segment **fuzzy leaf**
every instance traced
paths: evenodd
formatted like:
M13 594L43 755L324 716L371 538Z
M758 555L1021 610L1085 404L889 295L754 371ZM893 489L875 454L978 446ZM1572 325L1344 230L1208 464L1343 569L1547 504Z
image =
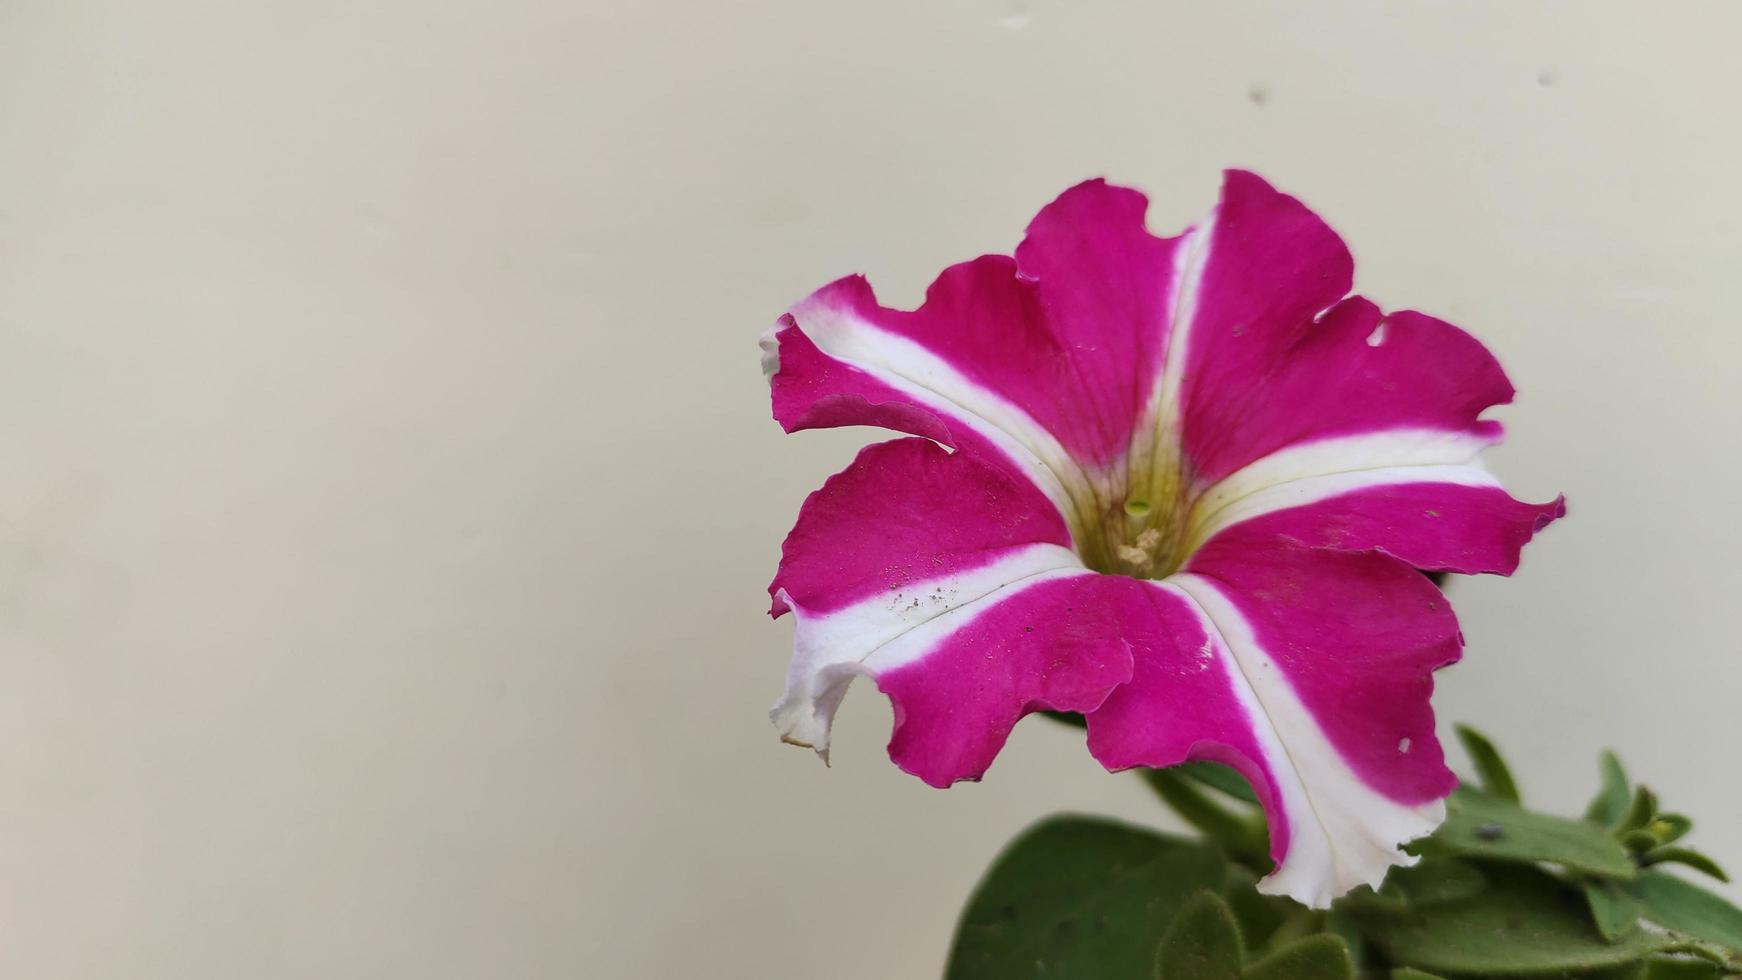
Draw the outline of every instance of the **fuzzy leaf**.
M1586 881L1582 887L1594 924L1605 939L1614 942L1636 927L1639 914L1637 902L1613 881Z
M1255 887L1258 877L1252 870L1240 865L1229 863L1228 876L1222 894L1229 903L1246 944L1253 949L1265 948L1287 920L1303 911L1299 904L1283 896L1272 896L1259 893Z
M1354 916L1341 907L1334 907L1325 917L1325 930L1330 934L1338 936L1349 950L1352 960L1357 963L1367 963L1372 959L1366 940L1362 934Z
M1715 980L1721 975L1718 967L1711 963L1698 960L1684 959L1656 959L1649 963L1641 980Z
M1533 813L1511 802L1466 789L1459 789L1448 799L1448 817L1444 825L1430 837L1409 845L1410 851L1423 854L1446 854L1492 861L1524 863L1549 862L1598 877L1631 879L1638 871L1630 856L1613 837L1589 823Z
M1475 897L1401 915L1379 914L1363 918L1364 930L1394 961L1441 973L1507 976L1569 971L1588 971L1626 966L1676 944L1670 939L1649 934L1636 928L1609 942L1592 925L1582 900L1552 876L1536 868L1496 866L1489 871L1490 887Z
M1465 862L1445 857L1426 857L1414 866L1394 868L1382 886L1381 893L1390 896L1396 896L1408 904L1420 907L1472 897L1485 888L1486 882L1479 870Z
M1220 888L1226 879L1226 862L1213 848L1103 819L1060 815L1033 825L1005 848L976 887L959 922L945 975L948 980L1002 980L1039 976L1077 980L1150 976L1157 939L1195 891Z
M1617 824L1626 812L1631 796L1628 779L1620 762L1614 752L1605 750L1600 758L1601 789L1587 808L1585 819L1606 827L1611 827Z
M1516 803L1520 802L1521 798L1515 781L1507 765L1493 744L1485 735L1467 725L1459 724L1454 726L1454 730L1476 769L1483 790L1489 795Z
M1742 956L1742 911L1719 896L1681 879L1662 872L1648 870L1641 873L1637 879L1623 886L1624 890L1638 902L1642 916L1667 929L1723 946Z
M1246 970L1243 980L1352 980L1354 973L1350 953L1342 940L1333 935L1322 933L1298 941L1271 954Z
M1154 976L1159 980L1240 980L1243 970L1242 942L1231 908L1217 895L1206 890L1192 897L1167 929L1156 951Z

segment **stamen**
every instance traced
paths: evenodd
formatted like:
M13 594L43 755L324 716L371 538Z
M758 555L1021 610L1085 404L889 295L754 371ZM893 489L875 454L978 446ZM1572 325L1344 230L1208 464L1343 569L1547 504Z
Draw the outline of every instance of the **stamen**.
M1139 548L1129 545L1119 545L1116 552L1120 558L1139 572L1146 572L1153 567L1153 555Z
M1162 541L1163 535L1157 528L1151 527L1141 532L1131 545L1118 545L1116 550L1119 557L1141 573L1145 573L1154 568L1157 551Z

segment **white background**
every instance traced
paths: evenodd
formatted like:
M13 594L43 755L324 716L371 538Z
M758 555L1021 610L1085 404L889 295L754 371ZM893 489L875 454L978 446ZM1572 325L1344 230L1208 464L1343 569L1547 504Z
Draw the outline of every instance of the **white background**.
M1477 721L1510 750L1531 801L1575 811L1594 784L1594 754L1609 743L1675 807L1701 818L1694 842L1742 867L1742 653L1737 646L1742 341L1741 4L939 2L309 2L0 0L0 945L8 977L527 977L902 978L936 975L959 904L1000 843L1037 816L1064 807L1160 820L1135 779L1100 773L1070 732L1031 719L983 784L934 792L883 760L889 710L868 688L848 698L832 770L777 741L763 714L779 689L790 626L762 616L780 539L805 494L848 460L861 432L782 437L769 419L754 340L790 301L841 273L867 272L889 302L911 304L945 263L1013 246L1031 213L1069 183L1101 173L1150 192L1152 228L1169 234L1211 206L1221 166L1251 166L1322 211L1353 245L1363 293L1450 317L1491 343L1522 392L1494 466L1526 498L1567 491L1572 516L1533 544L1519 577L1455 585L1469 656L1441 677L1440 718Z

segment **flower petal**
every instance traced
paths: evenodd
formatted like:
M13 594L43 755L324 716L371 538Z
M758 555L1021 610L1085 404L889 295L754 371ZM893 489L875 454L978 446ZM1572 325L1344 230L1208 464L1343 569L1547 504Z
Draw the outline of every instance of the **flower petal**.
M1457 659L1460 642L1455 621L1432 583L1402 563L1376 554L1349 555L1286 547L1218 565L1218 577L1185 573L1155 585L1162 624L1134 653L1134 677L1088 717L1090 752L1110 769L1207 759L1235 766L1252 782L1269 817L1275 871L1259 887L1318 908L1359 884L1377 885L1391 866L1413 863L1397 845L1430 832L1444 816L1442 797L1456 784L1435 741L1429 700L1432 670Z
M1232 170L1226 175L1221 203L1204 227L1198 267L1186 286L1185 316L1171 359L1178 361L1183 449L1200 483L1213 483L1270 454L1301 442L1400 429L1435 431L1492 441L1499 436L1499 425L1477 419L1485 408L1510 401L1513 391L1498 364L1479 342L1454 326L1412 311L1385 315L1369 300L1347 296L1353 261L1341 240L1314 212L1251 174Z
M983 456L1041 486L1075 529L1095 526L1124 500L1122 463L1140 424L1153 427L1151 398L1164 358L1176 286L1183 274L1180 239L1158 239L1145 229L1143 195L1096 180L1069 189L1037 215L1015 257L986 256L944 270L916 311L883 308L863 277L839 279L796 305L764 342L764 369L770 376L776 417L787 430L856 424L882 425Z
M1162 240L1146 231L1147 198L1138 191L1091 179L1066 191L1036 215L1015 254L1019 275L1030 284L1044 314L1046 331L1056 344L1065 384L1038 385L1044 378L1025 369L1008 383L1023 390L1023 403L1046 407L1035 412L1077 457L1100 466L1126 454L1165 360L1178 286L1184 274L1186 236Z
M1072 517L1093 493L1088 478L1048 431L1014 404L969 379L925 347L870 325L864 317L883 311L862 278L852 277L828 285L802 302L762 339L764 370L770 385L774 416L786 431L856 425L877 426L924 437L978 457L1040 488L1063 516Z
M1069 548L1063 523L1038 491L988 463L919 438L873 445L808 499L784 547L781 568L771 588L774 615L791 610L798 621L786 692L771 714L784 739L826 752L833 715L853 676L873 676L896 704L897 724L891 751L899 763L937 785L979 776L1020 716L1038 705L1087 711L1130 674L1130 656L1095 605L1097 576L1086 571Z
M1092 711L1132 675L1132 654L1120 631L1125 609L1141 586L1134 581L1082 571L1047 572L1006 588L976 606L951 611L878 650L863 663L894 706L895 722L888 753L901 768L937 787L980 778L1003 746L1014 724L1033 710Z
M783 611L778 598L783 593L816 612L832 611L875 597L910 591L914 583L968 572L1030 546L1044 546L1078 564L1067 548L1070 542L1064 524L1036 488L983 461L964 454L953 454L924 439L903 439L866 446L846 469L832 477L805 501L795 525L783 544L781 564L769 591L777 599L773 614Z
M1222 547L1237 541L1250 548L1265 548L1272 539L1332 551L1381 551L1422 570L1510 575L1518 566L1522 548L1538 531L1565 514L1564 497L1544 504L1528 504L1512 498L1487 471L1476 465L1385 468L1294 480L1242 497L1206 520L1203 537L1219 546L1203 550L1187 565L1188 571L1215 560Z

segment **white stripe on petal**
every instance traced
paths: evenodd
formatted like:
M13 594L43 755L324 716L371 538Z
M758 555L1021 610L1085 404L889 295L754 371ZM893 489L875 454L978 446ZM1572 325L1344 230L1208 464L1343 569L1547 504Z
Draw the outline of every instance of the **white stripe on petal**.
M1480 435L1433 429L1399 429L1353 436L1329 438L1293 445L1256 460L1208 488L1196 499L1191 516L1190 550L1195 550L1217 532L1232 525L1272 511L1301 506L1366 487L1423 482L1442 482L1468 486L1499 486L1478 457L1494 440Z
M1362 884L1377 886L1391 867L1412 865L1416 861L1397 846L1430 833L1444 820L1444 801L1412 806L1398 803L1369 788L1343 759L1281 671L1260 644L1245 617L1210 579L1183 573L1157 585L1189 598L1230 654L1223 658L1235 689L1253 723L1254 732L1273 777L1289 829L1289 846L1282 864L1257 886L1262 893L1286 895L1313 908L1326 908L1333 899Z
M794 649L784 694L769 713L784 741L811 747L826 760L832 719L853 676L892 669L924 656L938 637L961 627L978 612L969 608L990 596L1056 578L1090 574L1070 549L1051 544L1034 544L1013 551L988 564L954 575L913 582L831 612L817 613L796 605L782 590L779 598L791 608L795 619ZM929 639L925 643L906 639L910 636Z
M1135 428L1125 472L1117 478L1129 484L1131 494L1152 504L1181 489L1170 482L1178 480L1183 439L1183 414L1180 399L1192 325L1197 313L1197 302L1219 214L1219 207L1197 226L1186 230L1176 251L1172 282L1167 284L1170 300L1164 359L1143 414Z
M846 310L813 298L794 308L793 314L801 329L824 354L861 371L947 418L965 424L1003 451L1047 495L1074 530L1082 526L1090 515L1083 510L1099 497L1086 471L1073 459L1049 430L1017 405L963 375L937 355L911 340L884 331Z

